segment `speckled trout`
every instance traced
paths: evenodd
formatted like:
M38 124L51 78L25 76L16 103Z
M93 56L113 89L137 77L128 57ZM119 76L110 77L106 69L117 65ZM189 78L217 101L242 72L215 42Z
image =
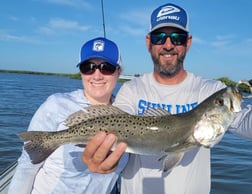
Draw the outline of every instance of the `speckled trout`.
M117 142L126 142L128 146L126 152L144 155L157 155L164 160L164 171L169 170L180 161L184 153L189 150L199 146L210 148L217 144L222 138L228 127L231 123L235 113L241 110L241 101L242 97L239 91L235 88L227 87L213 94L189 112L173 115L162 109L149 109L144 116L137 116L131 115L123 111L116 107L108 105L95 105L86 108L87 112L79 111L71 115L65 120L66 130L54 132L47 132L31 131L19 133L19 137L25 142L24 147L30 157L31 161L35 164L43 161L55 150L60 146L64 144L85 144L99 131L104 131L108 133L114 133L117 137Z

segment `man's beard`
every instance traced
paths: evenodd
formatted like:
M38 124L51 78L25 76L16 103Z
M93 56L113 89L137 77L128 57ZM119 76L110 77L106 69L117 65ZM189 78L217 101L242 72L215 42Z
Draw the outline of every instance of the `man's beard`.
M178 59L176 64L174 64L176 65L171 67L167 64L168 65L161 65L159 61L159 58L155 57L156 56L151 55L153 63L154 63L154 71L166 77L173 77L180 71L183 66L183 62L185 57L185 55L184 55L179 58Z

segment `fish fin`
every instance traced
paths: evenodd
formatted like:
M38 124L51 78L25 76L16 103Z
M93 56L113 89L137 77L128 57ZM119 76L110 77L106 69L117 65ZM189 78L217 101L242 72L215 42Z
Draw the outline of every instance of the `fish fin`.
M93 119L99 116L118 115L127 115L129 114L116 107L111 105L91 105L91 106L84 108L88 111L86 112L85 112L82 110L76 112L70 115L64 122L67 127L70 127L75 125L79 123L81 123L90 119Z
M157 108L157 109L149 107L143 115L144 116L160 116L171 115L171 113L170 113L166 110L162 108Z
M126 115L124 114L128 115L128 113L126 113L126 112L122 110L117 107L110 105L91 105L93 106L88 106L90 107L85 108L88 112L90 114L96 116L94 117L99 116L105 116L112 115L116 114L116 115L120 114L121 115Z
M18 134L19 138L24 141L25 141L24 148L28 154L33 164L37 164L43 161L61 145L53 144L45 144L44 140L43 142L44 137L48 136L49 133L47 132L31 131L27 131L29 132L22 132Z
M78 111L74 113L69 116L68 117L64 122L65 124L65 126L70 127L76 125L77 123L81 123L88 120L89 119L91 119L95 117L87 113L82 110L81 110L79 111Z
M183 157L184 153L182 152L178 153L170 153L167 155L166 156L162 156L159 160L160 160L164 159L163 164L163 172L168 172L172 170L181 160Z
M82 148L85 148L86 146L86 144L76 144L75 146Z

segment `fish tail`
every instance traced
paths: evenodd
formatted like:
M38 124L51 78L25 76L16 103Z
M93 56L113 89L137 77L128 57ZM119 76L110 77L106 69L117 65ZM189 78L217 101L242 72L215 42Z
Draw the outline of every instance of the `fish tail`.
M27 132L22 132L18 134L19 138L24 141L25 141L24 148L28 154L33 164L37 164L43 161L61 145L59 143L58 145L55 141L52 143L46 143L46 141L50 135L49 134L51 133L45 132L33 131L29 131Z

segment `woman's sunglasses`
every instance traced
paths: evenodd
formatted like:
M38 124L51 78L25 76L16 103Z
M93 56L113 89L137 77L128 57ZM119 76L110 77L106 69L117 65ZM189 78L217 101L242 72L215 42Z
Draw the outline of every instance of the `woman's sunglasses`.
M115 66L107 62L103 62L99 64L98 65L92 62L87 61L83 63L79 66L81 74L89 75L93 74L96 70L97 69L99 69L100 72L105 75L112 75L119 67L120 66Z
M154 32L150 34L151 42L152 44L157 45L161 45L165 43L167 38L169 37L173 45L185 45L187 41L188 35L187 33L180 33L174 32L170 34L168 34L164 32Z

